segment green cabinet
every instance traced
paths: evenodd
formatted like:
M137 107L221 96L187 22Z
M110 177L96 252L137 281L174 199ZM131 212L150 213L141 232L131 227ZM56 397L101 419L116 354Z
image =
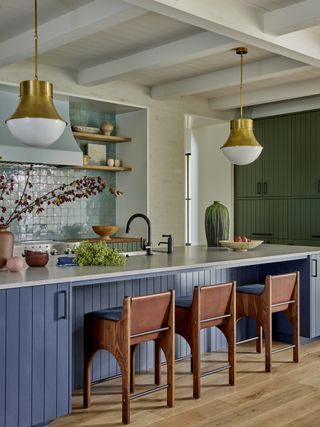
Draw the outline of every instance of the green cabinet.
M312 244L316 244L320 242L320 199L293 199L289 201L289 210L290 214L288 218L289 228L289 232L290 238L298 240L308 240Z
M293 115L292 126L292 196L315 196L320 197L320 143L320 111L314 111L310 112L306 112Z
M256 138L263 145L263 151L259 158L251 164L246 166L235 166L235 191L237 197L278 197L290 194L291 190L291 142L292 128L291 124L292 120L291 116L285 116L283 117L275 117L264 119L258 119L254 120L254 130Z
M243 234L277 243L283 243L320 246L320 110L303 112L253 120L257 139L263 144L263 150L259 159L249 166L235 166L235 234Z
M286 239L288 236L288 226L287 222L288 208L288 204L287 200L257 199L258 200L250 199L240 199L236 201L235 228L236 234L245 235L253 239L262 240L269 242L273 241L276 239Z

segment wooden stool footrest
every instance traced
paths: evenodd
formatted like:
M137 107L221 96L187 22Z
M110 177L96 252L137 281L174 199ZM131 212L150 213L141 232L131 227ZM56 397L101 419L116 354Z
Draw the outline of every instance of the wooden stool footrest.
M233 315L229 314L225 314L227 315L216 316L218 317L213 317L201 320L200 319L200 323L203 323L211 321L218 320L230 317Z
M231 367L230 363L229 365L221 366L223 367L218 368L208 371L201 373L200 376L203 377L216 373L220 372L227 369L231 368Z
M249 342L254 341L259 339L259 337L257 336L255 337L244 340L236 342L236 345L238 345Z
M296 347L296 345L288 345L290 346L286 346L278 349L272 350L272 353L277 353L291 349Z
M170 329L169 327L164 327L162 328L151 330L144 332L131 335L130 338L134 338L147 335L154 333L156 333L166 331Z
M168 384L164 384L157 387L155 387L151 389L138 393L135 394L130 396L130 400L134 400L143 396L145 396L163 389L167 389L169 386Z
M289 304L292 304L296 302L295 300L288 300L290 301L286 301L278 303L272 304L272 307L276 307Z

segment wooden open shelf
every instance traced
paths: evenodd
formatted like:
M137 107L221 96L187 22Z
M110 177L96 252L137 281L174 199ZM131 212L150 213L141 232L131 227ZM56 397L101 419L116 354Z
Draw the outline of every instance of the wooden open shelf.
M77 166L73 166L74 169L82 169L93 170L110 171L117 172L128 171L132 171L132 168L130 167L118 166L110 166L96 165L92 165L88 164L90 165Z
M123 136L109 136L101 134L96 134L81 132L73 132L74 137L77 139L87 140L92 141L103 142L120 143L127 142L131 142L132 140L131 138Z

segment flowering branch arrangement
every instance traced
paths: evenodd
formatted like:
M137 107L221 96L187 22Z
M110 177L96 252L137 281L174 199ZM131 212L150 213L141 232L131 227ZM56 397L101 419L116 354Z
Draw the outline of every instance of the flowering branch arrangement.
M53 190L33 199L29 192L33 186L31 179L31 174L34 167L30 165L26 173L24 188L20 197L15 200L15 206L12 211L8 214L8 208L5 204L5 199L16 191L16 183L13 177L8 177L3 174L0 177L0 226L5 227L9 226L14 220L21 221L24 215L34 212L38 215L45 210L45 206L51 206L49 205L59 206L65 203L73 202L80 199L91 197L103 192L106 186L105 182L100 176L96 177L86 177L75 180L68 184L62 184ZM109 191L117 198L117 191L110 187Z

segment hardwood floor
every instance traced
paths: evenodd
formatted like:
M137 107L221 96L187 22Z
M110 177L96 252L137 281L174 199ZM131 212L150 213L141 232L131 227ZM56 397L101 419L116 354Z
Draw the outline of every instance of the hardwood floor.
M192 399L192 376L189 371L190 361L176 362L176 403L173 409L166 407L166 390L131 402L131 426L173 427L219 427L279 427L283 426L298 427L320 427L320 340L301 347L301 362L297 364L292 362L292 351L273 354L273 373L265 373L264 368L264 355L254 354L254 346L241 346L237 355L237 380L235 386L228 386L228 371L201 378L202 396L199 400ZM120 380L118 379L94 386L92 390L92 405L90 409L82 409L82 396L80 392L73 398L73 414L59 419L49 425L53 427L98 427L121 426L121 393ZM202 355L202 370L212 369L213 361L216 366L228 357L226 352L209 353ZM136 391L140 391L152 385L152 374L137 375L137 384Z

